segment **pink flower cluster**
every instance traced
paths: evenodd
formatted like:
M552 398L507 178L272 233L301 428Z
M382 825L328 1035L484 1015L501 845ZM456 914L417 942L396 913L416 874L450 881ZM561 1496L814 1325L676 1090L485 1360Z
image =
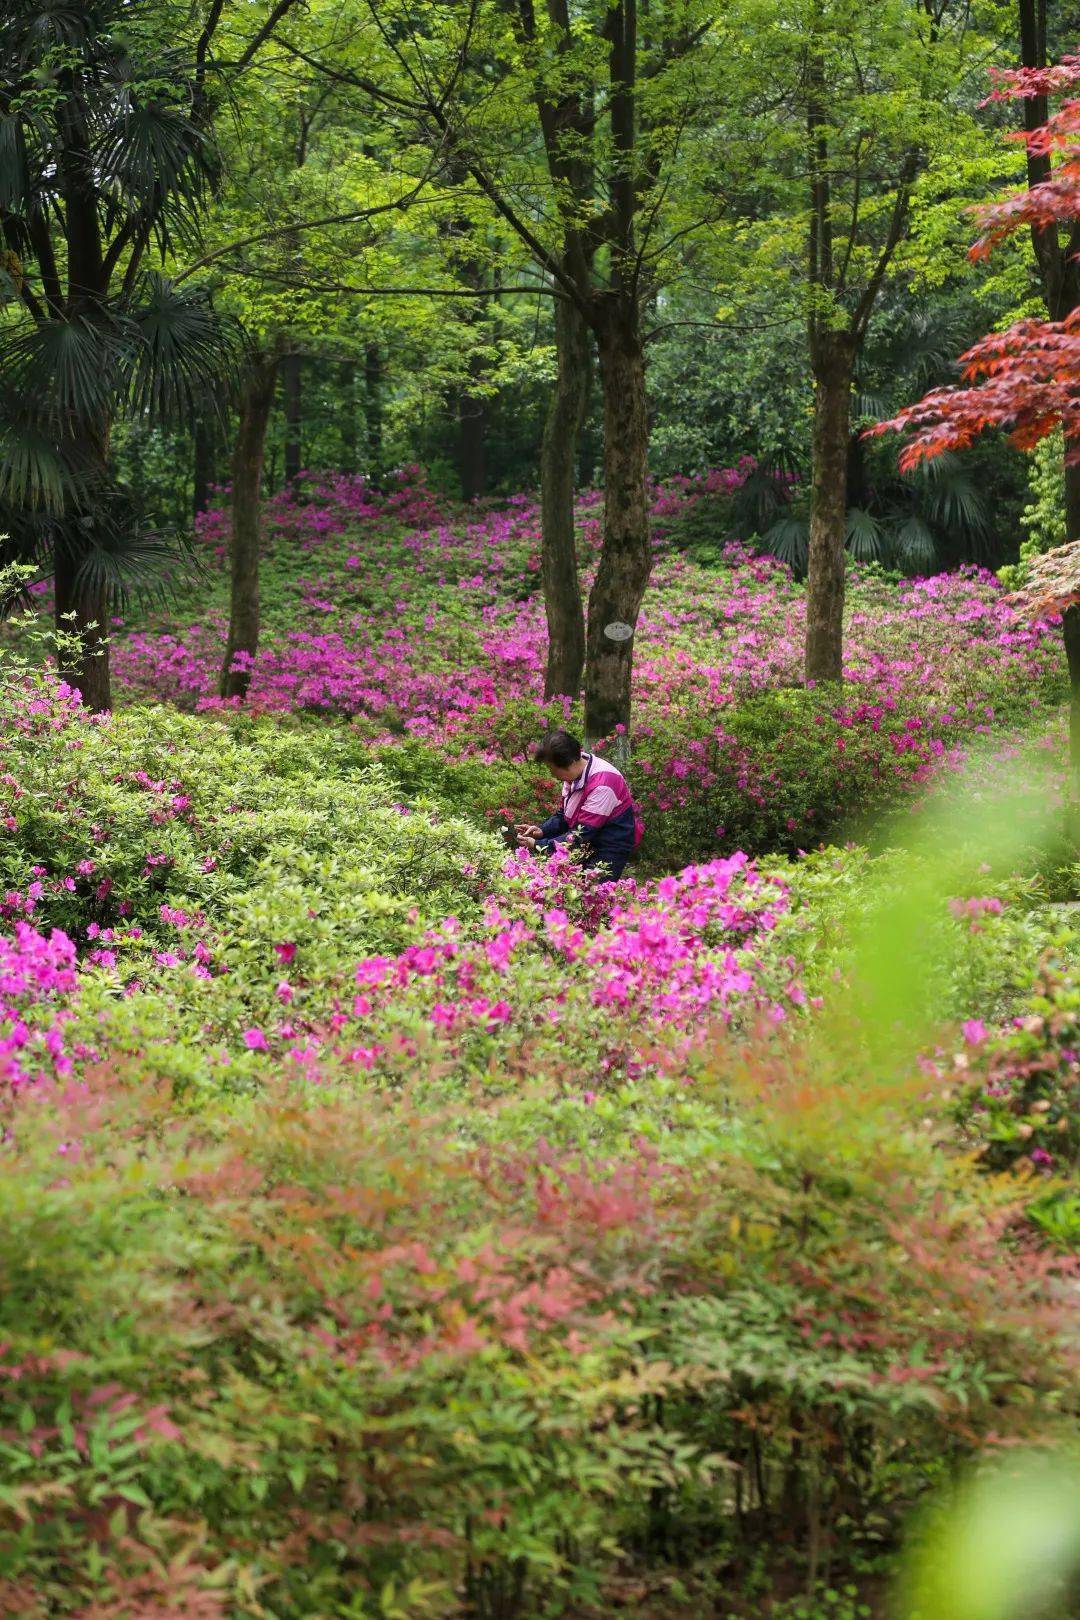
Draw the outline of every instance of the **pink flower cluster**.
M313 477L267 504L267 551L286 588L286 612L265 624L247 703L252 710L335 715L383 744L413 736L434 743L450 757L500 758L520 748L530 726L519 706L541 709L546 630L539 585L540 525L537 502L523 494L490 509L478 505L456 515L442 512L412 468L385 496L359 479ZM749 696L800 683L805 625L805 596L784 565L732 543L715 569L695 566L664 538L672 520L711 493L735 490L753 468L749 460L693 479L673 480L652 492L657 554L636 637L634 732L640 762L636 782L648 814L694 805L720 779L762 807L773 803L778 785L731 733L726 720ZM821 716L840 731L828 746L842 775L848 758L873 754L876 774L906 787L963 761L967 739L996 725L1001 692L1027 692L1033 711L1060 656L1058 637L1007 607L992 575L973 569L892 586L854 571L845 641L849 698ZM146 626L117 633L113 667L121 691L198 710L220 707L216 682L227 630L223 606L199 613L186 628ZM577 503L584 586L591 581L601 526L599 497L592 491ZM220 548L223 514L217 510L201 519L202 533Z
M11 937L0 936L0 1066L8 1086L16 1090L41 1080L58 1078L71 1072L73 1062L64 1044L64 1025L70 1016L67 1004L77 989L76 948L66 934L55 928L47 937L23 921L17 921Z
M709 863L641 887L627 882L581 897L582 875L558 853L548 864L519 856L507 863L507 893L488 899L480 932L470 936L452 916L396 956L372 956L357 964L352 1004L325 1024L323 1006L307 1007L301 980L286 981L288 1014L275 1029L250 1028L242 1036L250 1051L275 1050L297 1062L311 1064L325 1044L368 1069L384 1058L412 1052L424 1031L462 1055L462 1043L501 1032L518 1043L538 1026L571 1034L574 1052L590 1049L578 1076L583 1086L640 1073L644 1059L621 1049L625 1043L663 1039L666 1052L683 1055L717 1023L726 1023L740 1007L780 1022L806 998L789 961L779 988L763 984L751 944L774 928L788 901L781 882L763 877L743 854ZM573 887L580 917L607 915L593 927L548 899L564 900Z

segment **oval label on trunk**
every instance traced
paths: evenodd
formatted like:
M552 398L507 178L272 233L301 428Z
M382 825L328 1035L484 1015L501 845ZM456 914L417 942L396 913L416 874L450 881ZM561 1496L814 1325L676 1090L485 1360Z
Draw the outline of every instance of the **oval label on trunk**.
M629 640L632 636L634 631L632 626L622 621L614 621L604 626L603 635L614 642L623 642Z

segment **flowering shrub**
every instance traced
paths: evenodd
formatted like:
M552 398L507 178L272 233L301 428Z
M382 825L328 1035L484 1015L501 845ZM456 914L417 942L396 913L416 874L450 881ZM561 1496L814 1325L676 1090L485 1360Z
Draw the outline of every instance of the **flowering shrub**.
M1064 690L1059 638L1004 606L997 580L976 570L893 585L868 570L852 569L844 698L800 691L805 599L784 565L733 543L720 545L717 567L698 567L665 540L665 530L746 477L742 467L657 487L652 503L658 554L636 637L633 784L649 826L644 853L656 870L738 849L798 848L819 843L858 813L902 798L937 770L960 764L971 740L995 725L1027 717ZM358 480L309 480L298 496L280 495L268 506L264 634L247 704L254 712L334 717L386 751L387 765L411 788L422 778L472 817L507 808L532 814L543 786L523 764L525 749L543 727L575 718L575 695L549 705L540 696L546 623L539 594L539 512L528 496L464 517L438 512L421 483L406 481L385 500ZM118 632L113 665L120 691L201 710L220 708L216 674L225 638L223 593L184 628L151 624ZM594 564L600 521L596 495L579 500L578 523L586 582ZM221 513L203 518L204 535L221 551Z
M122 636L116 662L130 689L182 700L92 719L48 676L0 682L0 1267L0 1615L87 1620L473 1616L480 1620L615 1610L628 1569L646 1569L659 1594L700 1565L704 1594L783 1532L811 1569L881 1544L932 1474L973 1447L1056 1435L1071 1378L1062 1303L1077 1215L1059 1176L1074 1159L1075 999L1067 927L1054 934L1032 901L1036 882L978 865L928 917L905 971L938 1018L927 1050L889 1073L850 959L882 872L903 892L903 861L832 848L796 864L735 851L808 842L850 809L890 800L958 759L982 729L1031 709L1057 680L1039 630L1020 629L978 576L894 588L856 580L850 689L842 695L792 691L802 599L781 568L733 549L713 576L665 555L644 631L635 763L661 876L603 886L569 859L508 855L496 823L539 791L520 749L536 724L573 711L536 695L535 512L529 501L452 522L408 476L389 503L353 480L315 483L272 509L277 624L256 667L254 713L235 713L212 698L213 637ZM1057 940L1054 972L1018 1013L1035 956ZM661 520L705 496L694 486L657 493ZM583 545L594 540L595 503L582 502Z
M570 1118L593 1120L570 1075L547 1076L545 1138L530 1137L536 1095L431 1112L408 1087L384 1101L349 1086L304 1091L274 1082L251 1101L178 1115L169 1090L99 1063L78 1087L39 1088L24 1099L8 1133L0 1192L0 1368L1 1525L8 1550L0 1576L0 1613L138 1616L171 1610L205 1619L264 1608L289 1620L362 1605L360 1613L526 1613L610 1602L604 1585L634 1548L728 1557L753 1516L785 1513L790 1534L831 1538L888 1510L949 1448L958 1454L986 1427L1007 1436L1047 1433L1063 1375L1058 1322L1045 1290L1055 1266L998 1241L1006 1210L957 1179L930 1144L888 1122L857 1150L810 1135L801 1154L776 1113L748 1107L741 1131L726 1118L723 1054L691 1107L648 1083L581 1141ZM666 1124L656 1145L636 1131L642 1104ZM797 1066L783 1106L799 1109Z

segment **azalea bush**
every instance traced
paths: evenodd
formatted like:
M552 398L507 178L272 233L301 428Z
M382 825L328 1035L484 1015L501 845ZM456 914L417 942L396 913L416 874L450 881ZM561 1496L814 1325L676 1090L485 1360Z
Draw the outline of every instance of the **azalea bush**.
M213 697L214 629L121 628L114 651L130 700L113 718L90 717L61 682L7 656L0 681L0 1265L0 1614L96 1620L470 1616L498 1620L685 1600L882 1569L913 1501L966 1457L1005 1442L1046 1443L1072 1421L1065 1294L1075 1247L1076 932L1049 896L1074 892L1075 872L1044 854L1046 816L1061 788L1059 734L1002 737L1055 696L1058 655L975 574L900 586L866 574L853 579L852 677L842 694L794 687L802 596L783 568L725 543L711 573L662 548L652 618L643 628L632 773L650 825L647 858L607 885L563 851L544 861L510 848L500 832L553 794L524 756L535 731L575 717L570 698L543 703L537 691L536 512L530 501L455 517L408 473L387 500L355 480L312 481L274 504L268 533L271 625L244 711ZM914 818L927 788L965 766L959 840ZM702 479L655 492L656 519L709 510L718 489ZM1039 782L1000 837L982 814L1005 776ZM870 847L813 847L882 804L896 813ZM201 527L211 567L223 540L219 513ZM597 515L588 498L578 512L587 562Z
M652 492L658 555L636 635L633 786L649 826L643 856L656 871L721 852L803 848L835 835L860 815L902 800L936 774L962 765L970 743L989 730L1036 717L1064 694L1064 665L1054 627L1022 620L1005 604L994 576L972 569L927 580L890 581L873 569L851 569L844 695L801 692L804 594L785 565L728 539L721 524L708 567L693 561L675 544L682 520L707 521L714 502L736 488L746 469L716 469L698 479L676 480ZM356 479L310 477L267 504L264 629L248 699L250 711L346 725L358 746L376 745L407 791L428 790L482 823L534 812L549 787L527 764L527 750L545 728L579 721L576 693L546 704L540 694L546 632L539 583L539 509L531 496L463 513L440 507L412 469L386 497ZM225 634L224 573L216 595L191 610L117 628L112 660L121 697L159 699L185 709L218 710L217 677ZM587 493L577 505L580 558L586 585L594 565L600 524L598 497ZM216 509L200 519L200 539L212 573L223 564L226 513Z

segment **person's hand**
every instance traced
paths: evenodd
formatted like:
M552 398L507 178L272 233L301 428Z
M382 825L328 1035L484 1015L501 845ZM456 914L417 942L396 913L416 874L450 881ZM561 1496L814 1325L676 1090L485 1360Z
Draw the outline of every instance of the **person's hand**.
M534 840L540 837L540 827L530 824L517 824L514 829L518 835L520 840Z

